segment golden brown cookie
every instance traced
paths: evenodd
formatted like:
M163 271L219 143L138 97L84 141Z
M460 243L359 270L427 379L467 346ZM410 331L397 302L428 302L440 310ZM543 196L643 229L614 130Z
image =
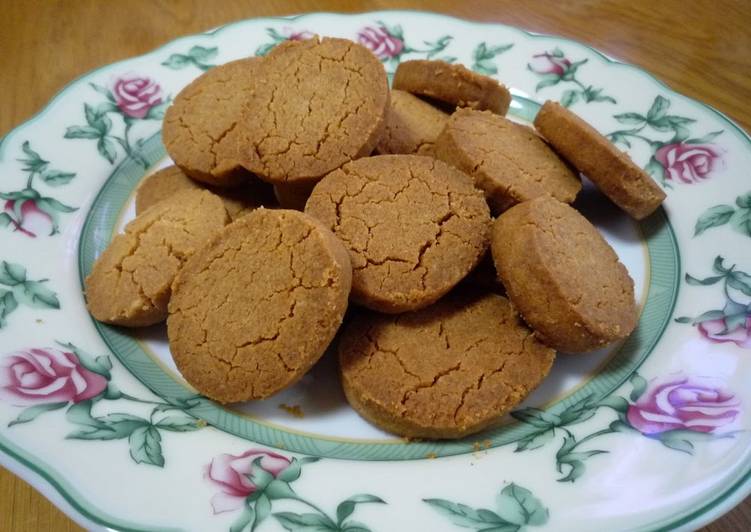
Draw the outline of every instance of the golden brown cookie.
M628 155L619 149L590 125L571 111L556 102L546 101L535 118L534 125L540 133L564 158L585 175L617 205L637 220L641 220L656 210L666 197L665 193L649 175L635 164Z
M544 196L516 205L496 219L491 240L491 248L496 268L510 299L529 325L537 332L541 341L558 350L569 352L581 352L595 349L628 336L636 326L638 310L635 303L633 282L617 255L592 224L573 208L548 196Z
M231 219L233 220L263 205L268 206L276 203L269 185L258 180L249 180L241 186L229 189L213 188L189 178L179 167L174 165L159 170L143 179L136 190L135 203L136 215L139 215L148 208L165 199L169 199L176 193L183 190L198 190L207 189L219 196L222 200Z
M167 326L171 352L178 368L191 385L212 399L225 403L264 398L296 382L322 355L334 336L346 311L351 282L351 267L347 252L339 241L316 220L298 211L258 209L229 225L188 261L174 282Z
M162 200L168 199L178 192L189 190L204 190L205 186L190 178L176 165L172 165L161 169L143 178L136 189L135 200L135 211L137 216L144 212L144 211Z
M325 38L321 40L288 41L278 46L264 59L258 75L263 81L256 88L252 99L243 116L244 127L234 132L229 143L240 149L244 167L273 184L315 182L327 173L354 159L370 155L382 134L389 95L386 75L382 64L366 47L345 39Z
M490 223L489 210L481 192L474 187L470 178L452 167L428 157L413 155L381 155L357 160L328 175L316 185L305 207L305 212L319 219L342 240L350 253L353 269L352 297L355 302L380 312L395 313L422 308L436 301L464 277L481 259L487 247Z
M529 200L542 195L550 195L566 203L572 202L582 187L578 177L545 143L531 128L511 121L492 113L462 108L453 114L435 144L434 151L437 158L456 167L472 176L476 185L484 191L494 212L500 212L519 202Z
M298 210L302 211L316 183L303 183L301 184L278 184L273 187L274 194L280 206L283 208Z
M178 271L190 256L230 220L220 198L207 191L187 190L175 194L171 199L160 202L144 212L125 227L124 233L116 235L110 244L94 263L92 270L85 280L85 289L88 309L94 318L103 322L125 326L147 326L164 320L167 316L167 306L171 292L171 285Z
M505 116L510 104L511 96L507 88L491 77L478 74L459 64L452 64L437 60L411 60L400 63L397 68L393 80L393 88L443 101L459 107L467 107L480 110L488 110Z
M434 142L443 129L448 119L448 115L425 101L407 92L399 90L392 90L390 96L390 102L386 117L385 131L376 148L377 153L384 154L407 154L432 155Z
M162 136L166 150L178 166L192 178L212 185L224 187L239 185L251 176L240 166L233 137L228 134L238 127L242 112L251 96L261 60L256 58L245 58L214 67L197 78L181 91L167 110L163 123Z
M362 416L387 431L411 438L459 438L482 430L498 422L504 414L523 400L548 375L556 353L541 344L525 326L506 298L494 294L462 293L454 292L434 305L417 312L391 316L362 311L345 326L339 345L342 385L349 403Z

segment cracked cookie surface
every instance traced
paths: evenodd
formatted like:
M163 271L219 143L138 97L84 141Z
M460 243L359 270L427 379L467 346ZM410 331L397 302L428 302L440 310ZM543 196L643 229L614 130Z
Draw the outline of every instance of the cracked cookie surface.
M258 209L227 226L187 262L174 282L167 324L171 353L178 368L189 383L212 399L225 403L264 398L296 382L322 355L334 336L344 316L351 284L351 268L347 252L331 232L314 219L298 211Z
M453 114L437 140L434 149L437 158L460 169L473 177L476 185L484 191L494 212L500 212L517 203L543 195L550 195L561 201L568 203L573 201L581 188L581 180L532 129L489 112L474 111L469 109L460 109Z
M590 125L568 109L553 101L546 101L535 118L534 125L539 132L560 154L585 175L606 195L617 205L635 219L641 220L656 210L666 197L665 193L649 175L635 164L628 155L619 149Z
M466 291L461 294L454 292L434 305L417 312L388 316L362 310L345 326L339 345L342 384L349 403L362 416L385 430L404 436L419 438L459 438L479 431L494 424L507 412L523 400L547 375L553 363L555 352L541 344L525 326L507 299L497 295Z
M125 326L147 326L164 320L167 316L167 307L171 292L171 284L180 268L192 254L229 221L228 215L220 199L209 191L190 190L183 191L145 211L126 226L124 232L115 236L110 244L95 262L91 272L84 281L88 309L94 318L103 322Z
M385 131L376 148L378 154L407 154L432 155L434 142L443 129L448 119L449 115L417 97L407 92L399 90L391 90L390 101L386 117Z
M168 199L178 192L185 190L208 190L220 197L231 219L234 220L261 206L273 206L276 202L272 189L269 185L258 180L252 180L238 187L228 189L211 187L190 178L178 167L174 165L159 170L144 178L136 190L135 204L136 216L162 200Z
M412 60L401 62L397 67L393 81L393 88L436 99L456 106L482 110L488 110L504 116L510 106L511 96L507 88L493 78L476 73L459 64L452 64L437 60Z
M214 67L197 78L181 91L167 110L163 121L162 138L167 151L176 164L192 178L212 185L225 187L239 185L252 176L240 166L235 139L229 134L239 126L244 107L251 96L255 82L258 78L258 67L261 61L257 58L245 58Z
M633 281L614 251L591 223L573 208L550 197L542 197L514 206L496 219L491 239L491 250L498 274L506 288L508 296L527 322L538 334L541 341L558 350L569 352L588 351L627 337L636 326L638 310L635 302Z
M422 308L438 300L471 271L487 249L490 226L489 210L481 191L475 188L469 176L441 162L425 156L409 155L380 155L354 161L329 174L315 186L304 211L320 220L340 238L349 251L353 269L352 298L356 303L381 312L396 313Z
M366 48L346 39L325 38L300 41L287 41L279 45L264 59L258 75L263 82L258 84L243 117L243 126L231 134L232 144L241 148L244 167L273 184L315 182L322 176L351 160L370 155L383 131L385 113L389 97L387 79L382 63Z

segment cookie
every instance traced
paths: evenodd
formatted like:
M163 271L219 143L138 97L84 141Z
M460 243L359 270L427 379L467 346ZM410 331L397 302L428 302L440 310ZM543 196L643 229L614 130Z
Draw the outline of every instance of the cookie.
M399 90L392 90L390 96L390 102L386 117L385 131L376 148L376 152L382 154L409 154L432 155L434 142L443 129L448 119L448 115L425 101L407 92Z
M641 220L655 211L666 198L666 194L649 175L635 164L628 155L619 149L590 125L568 109L553 101L546 101L536 116L534 123L535 127L557 152L591 180L605 195L634 219Z
M167 326L170 350L178 368L187 381L203 394L222 403L264 398L296 382L322 355L336 333L345 313L351 284L351 267L347 252L339 241L317 221L297 211L258 209L226 227L187 262L174 282Z
M500 212L517 203L543 195L550 195L566 203L572 202L582 187L578 177L545 143L531 128L511 121L492 113L461 108L453 114L437 140L434 149L437 158L473 176L476 185L484 191L494 212Z
M418 309L430 305L446 293L468 273L481 259L487 247L490 222L489 210L481 192L475 189L469 176L441 162L425 156L409 155L380 155L354 161L331 173L316 185L305 207L305 212L317 218L343 241L349 251L353 268L352 298L354 302L380 312L395 313Z
M635 329L638 315L632 279L614 251L593 225L573 208L548 196L541 197L516 205L498 217L494 224L491 240L491 249L496 268L511 301L544 343L558 350L569 352L590 351L626 337Z
M136 190L135 199L135 211L137 216L149 208L161 201L169 198L180 191L193 190L202 190L206 188L198 182L190 178L176 165L172 165L161 169L143 178Z
M163 321L166 317L172 282L185 261L230 220L220 198L207 191L197 190L187 190L176 193L171 199L163 201L146 210L126 226L124 233L117 235L94 264L90 274L85 278L85 292L89 311L94 318L102 322L129 327L146 326Z
M311 193L315 183L310 184L305 183L301 184L278 184L273 186L274 195L280 206L283 208L298 210L304 210L305 205Z
M190 178L178 167L173 165L159 170L145 178L139 185L136 191L135 202L136 215L140 214L153 205L165 199L169 199L176 193L183 190L202 190L207 188L221 198L230 217L233 220L263 205L274 205L275 199L269 185L257 180L249 181L242 186L230 189L212 188Z
M345 39L325 38L321 40L287 41L276 47L264 60L258 75L263 82L259 83L243 118L244 127L236 132L234 143L241 148L244 167L272 184L313 183L329 172L352 160L369 155L382 135L389 96L386 73L380 61L366 47Z
M214 67L197 78L181 91L167 110L163 122L162 137L166 150L175 163L190 177L208 184L223 187L240 185L251 176L239 165L236 138L229 134L238 127L242 112L252 93L261 60L256 58L246 58Z
M507 88L491 77L478 74L459 64L452 64L436 60L412 60L399 63L393 79L392 88L436 99L456 106L482 110L488 110L504 116L510 106L511 96Z
M548 375L556 353L541 344L524 325L508 300L498 295L454 292L434 305L417 312L391 316L362 311L345 326L338 346L342 386L350 405L366 419L387 431L410 438L460 438L494 425L512 408L521 402Z

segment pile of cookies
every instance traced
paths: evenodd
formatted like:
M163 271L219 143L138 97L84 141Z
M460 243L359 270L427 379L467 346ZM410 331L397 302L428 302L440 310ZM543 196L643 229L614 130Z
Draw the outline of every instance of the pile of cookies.
M586 123L555 102L545 102L535 121L536 130L504 118L511 100L508 89L491 78L439 61L405 61L397 69L391 90L381 62L366 48L345 39L326 38L284 42L263 58L247 58L213 68L192 82L177 97L164 118L163 141L175 165L146 177L136 193L136 216L98 258L84 284L89 310L95 319L129 328L166 321L171 353L183 376L202 394L223 403L265 398L297 382L318 360L336 337L343 390L353 409L381 428L406 437L459 438L491 426L529 394L549 373L557 350L573 353L596 349L629 336L637 321L633 282L615 253L594 227L570 205L581 188L580 171L589 177L610 199L637 220L657 209L665 195L643 171Z

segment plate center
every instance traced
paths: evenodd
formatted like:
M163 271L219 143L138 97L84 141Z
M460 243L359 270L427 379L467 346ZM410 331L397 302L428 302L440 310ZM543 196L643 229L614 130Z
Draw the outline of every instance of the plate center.
M330 349L306 376L295 385L265 400L240 403L223 407L235 413L261 423L270 425L289 432L324 438L352 440L364 442L400 440L394 436L384 432L361 418L348 404L342 391L338 376L336 354ZM606 199L590 183L586 183L575 205L599 230L613 247L634 280L637 300L642 308L648 285L649 258L647 249L637 225ZM559 354L550 375L534 393L522 405L542 408L563 398L592 379L610 358L617 355L620 343L591 353L571 355ZM177 370L169 351L165 324L148 328L133 330L132 337L140 343L143 350L158 362L175 379L190 387ZM118 232L135 215L132 198L115 228ZM164 160L159 166L167 165L170 161Z

